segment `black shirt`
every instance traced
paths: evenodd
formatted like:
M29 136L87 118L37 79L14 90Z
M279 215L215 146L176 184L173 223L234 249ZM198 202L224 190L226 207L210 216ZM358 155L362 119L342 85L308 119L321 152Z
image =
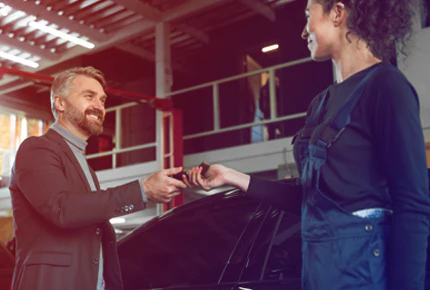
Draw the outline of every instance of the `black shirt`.
M392 255L389 257L391 275L390 280L392 289L418 289L424 270L426 251L426 241L428 234L428 216L430 211L427 170L424 139L419 114L419 102L415 90L400 71L393 66L382 70L372 77L359 101L351 114L351 122L338 140L327 151L327 160L322 169L322 175L325 185L324 193L349 211L365 208L378 207L386 207L394 209L392 235L390 245ZM283 203L283 209L297 211L299 203L301 190L299 185L276 183L251 178L247 195L269 202L275 206ZM355 74L341 83L332 85L328 88L329 97L326 103L324 118L327 119L337 111L360 81L368 72L370 68ZM309 115L320 102L324 91L314 98L308 110Z

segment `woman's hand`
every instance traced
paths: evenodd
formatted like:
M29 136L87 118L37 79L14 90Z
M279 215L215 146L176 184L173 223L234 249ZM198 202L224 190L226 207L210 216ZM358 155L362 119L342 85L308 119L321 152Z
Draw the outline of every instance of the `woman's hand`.
M205 175L206 176L202 176L202 172L203 168L201 167L194 167L188 171L188 180L186 176L183 176L183 180L186 185L191 188L197 186L202 188L208 191L209 190L226 185L226 176L228 172L229 168L219 164L215 164L210 166Z
M214 188L225 186L232 186L237 187L242 190L246 192L248 188L250 181L250 176L219 164L211 165L204 176L202 176L203 167L195 167L188 171L188 179L184 174L183 179L184 183L189 187L195 187L197 186L204 189L208 191Z

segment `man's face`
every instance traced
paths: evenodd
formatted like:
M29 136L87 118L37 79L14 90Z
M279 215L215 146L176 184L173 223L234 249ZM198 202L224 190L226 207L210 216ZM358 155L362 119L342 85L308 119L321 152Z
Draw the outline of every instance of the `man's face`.
M100 135L103 131L103 123L105 115L105 104L107 97L100 83L96 80L92 78L80 75L74 78L71 83L68 95L64 100L65 103L64 116L65 121L71 125L83 135L87 137L94 135Z

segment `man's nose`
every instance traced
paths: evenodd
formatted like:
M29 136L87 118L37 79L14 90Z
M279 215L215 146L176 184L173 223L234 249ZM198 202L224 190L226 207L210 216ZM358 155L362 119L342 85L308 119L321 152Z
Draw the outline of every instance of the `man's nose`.
M105 106L103 102L101 101L103 100L98 99L97 98L95 102L93 102L94 109L95 108L99 110L103 113L104 116L105 112Z

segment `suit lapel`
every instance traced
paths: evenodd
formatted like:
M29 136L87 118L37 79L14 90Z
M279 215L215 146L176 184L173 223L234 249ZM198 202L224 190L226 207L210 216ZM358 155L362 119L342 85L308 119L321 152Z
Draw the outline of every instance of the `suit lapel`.
M47 133L46 134L47 137L59 144L63 151L77 171L81 179L85 186L88 191L92 191L90 185L80 164L73 152L62 136L52 129L49 129Z
M97 190L100 190L100 186L97 175L95 173L93 169L88 165L88 167L90 171L92 177Z

